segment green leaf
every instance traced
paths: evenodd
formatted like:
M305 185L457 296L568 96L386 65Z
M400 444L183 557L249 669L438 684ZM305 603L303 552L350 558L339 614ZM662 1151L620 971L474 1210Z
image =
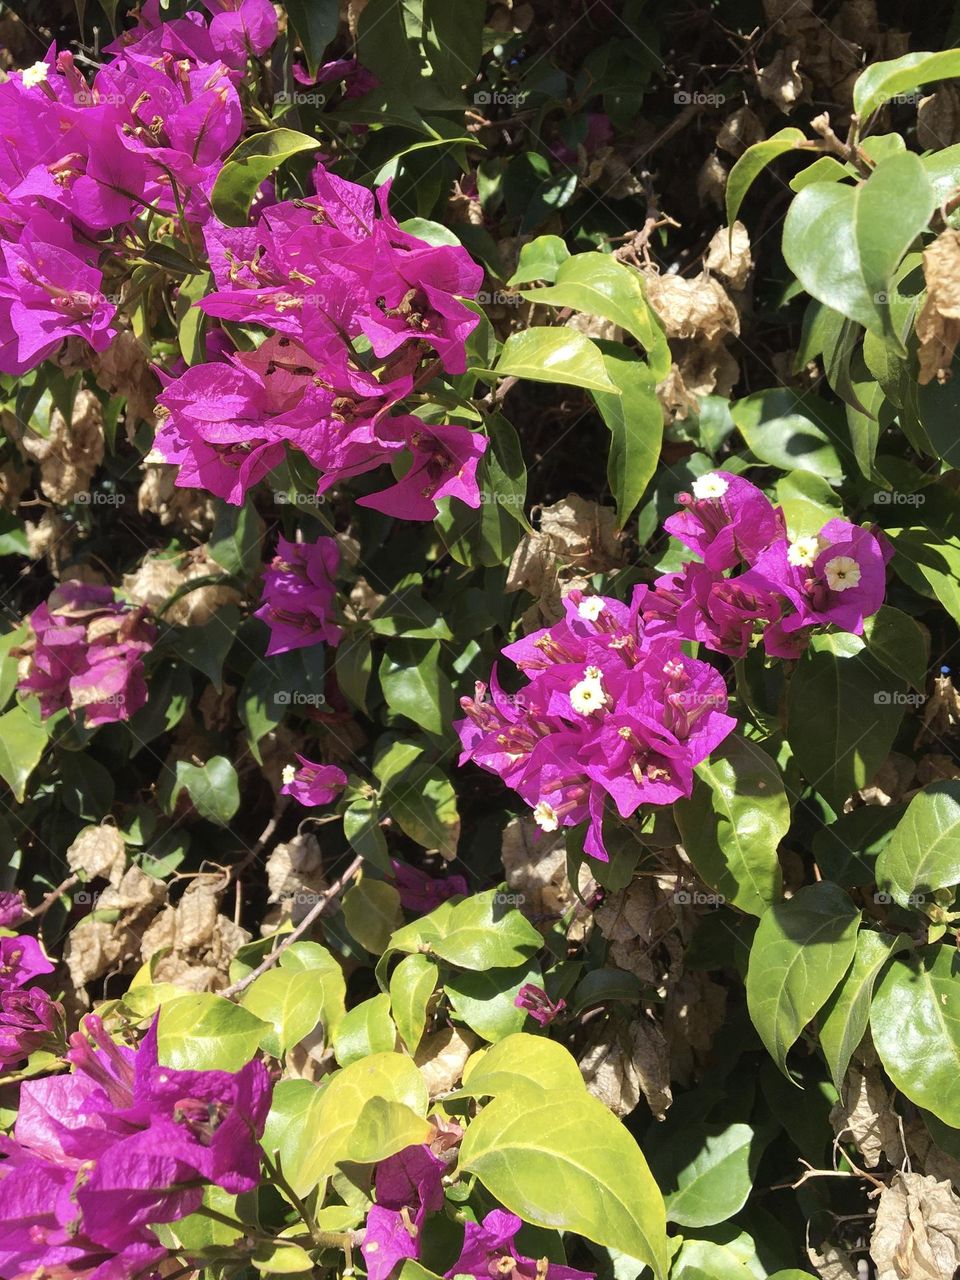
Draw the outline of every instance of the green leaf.
M829 481L839 482L844 472L834 443L839 438L834 407L815 396L801 394L789 388L772 388L744 398L732 407L732 416L752 453L763 462L785 471L810 471Z
M768 905L782 897L782 876L777 850L790 825L790 807L780 772L770 756L757 744L741 736L730 736L710 757L696 768L697 780L691 799L677 802L674 811L686 852L702 879L734 906L761 917Z
M565 1048L554 1041L526 1033L520 1033L510 1036L469 1060L459 1093L472 1097L496 1097L504 1093L516 1092L524 1083L537 1093L552 1089L569 1093L585 1087L576 1062Z
M739 1255L739 1251L726 1244L719 1245L711 1240L684 1239L671 1270L671 1280L755 1280L755 1274Z
M794 540L803 536L816 535L829 520L842 514L842 504L834 489L820 476L808 470L795 470L780 478L776 483L776 498L783 510L790 536Z
M592 393L598 409L612 435L607 466L607 480L616 503L618 524L623 528L641 499L657 468L663 438L663 412L656 391L656 378L649 366L636 358L627 348L615 343L599 342L607 374L620 390L619 397L600 392Z
M887 101L933 82L960 76L960 50L948 49L938 52L914 52L895 59L876 62L866 68L856 80L853 90L854 111L863 122Z
M224 827L238 810L240 802L238 779L235 768L225 756L213 756L201 767L184 760L177 760L172 799L174 803L182 791L186 790L199 816Z
M418 765L391 779L384 787L382 793L382 804L390 816L409 837L428 850L439 850L446 859L455 858L460 832L460 824L456 793L449 779L435 766L422 767Z
M735 1123L730 1125L700 1124L673 1135L663 1157L654 1161L654 1171L664 1194L667 1220L681 1226L697 1228L714 1225L730 1218L744 1206L750 1193L757 1153L755 1131L746 1124Z
M365 1103L352 1129L342 1158L357 1163L377 1163L409 1147L428 1143L436 1131L430 1122L404 1103L381 1098L374 1098Z
M729 227L733 228L745 195L754 181L767 166L781 155L793 150L806 139L803 132L796 127L785 127L769 138L753 144L746 149L729 172L725 188L726 218Z
M915 589L928 596L935 596L955 621L960 623L960 538L939 538L927 528L912 528L903 530L892 530L888 533L895 547L894 567L900 577Z
M868 1026L874 987L883 968L892 957L912 945L911 939L905 934L893 937L865 929L858 934L855 958L850 970L824 1006L820 1023L820 1040L834 1084L840 1090L850 1061Z
M251 1257L254 1268L270 1276L275 1275L301 1274L306 1275L313 1275L313 1263L311 1257L302 1246L292 1242L277 1239L258 1242Z
M442 933L430 943L430 951L441 959L465 969L478 970L500 967L515 967L530 959L543 945L543 938L517 909L505 906L497 899L502 896L494 890L467 898L451 907L445 918ZM394 936L390 943L391 947L398 945Z
M397 964L390 977L389 992L393 1015L400 1036L409 1053L415 1054L426 1026L428 1004L435 990L439 976L439 966L425 955L415 953L406 956Z
M787 698L787 738L806 780L826 799L836 813L840 813L847 798L870 781L889 752L904 712L905 682L874 661L855 637L839 635L815 637L806 653L801 657L791 678Z
M566 244L558 235L541 235L521 247L517 269L507 283L511 288L519 284L540 280L550 283L554 282L561 267L571 256Z
M932 783L912 798L906 812L878 857L876 871L878 888L890 894L900 906L911 905L913 900L925 898L942 888L953 887L960 883L960 782L951 779Z
M222 691L222 671L225 660L234 642L240 617L239 610L234 606L228 605L223 607L203 625L176 628L172 645L174 652L209 679L218 693Z
M514 376L551 384L562 383L619 396L620 390L608 375L600 349L591 339L571 328L556 328L537 327L511 334L505 343L496 368L499 377Z
M844 976L854 957L860 914L843 891L832 883L824 881L801 887L791 899L771 906L761 919L751 947L746 986L748 1008L752 1020L765 1046L785 1075L787 1053Z
M522 986L531 983L542 986L542 975L538 966L533 965L521 972L515 967L489 969L452 974L445 982L444 989L456 1018L463 1022L486 1041L495 1043L522 1030L528 1016L525 1010L516 1006L515 1001Z
M440 87L451 96L458 94L463 87L474 80L481 58L485 8L483 0L461 0L455 7L444 0L423 0L423 41L426 54Z
M348 890L343 899L343 912L347 928L353 938L373 954L380 955L389 943L391 936L402 924L403 918L399 893L393 886L381 880L375 880L365 876Z
M396 1045L397 1031L390 1014L390 998L383 993L362 1002L347 1013L340 1022L333 1040L334 1054L342 1067L373 1054L392 1051Z
M803 190L806 186L821 182L834 182L859 177L853 165L841 162L832 156L823 155L798 173L787 184L795 193Z
M266 1052L278 1058L307 1036L317 1025L323 1015L325 992L314 971L285 968L274 968L264 973L252 983L243 995L243 1007L270 1027L261 1038L261 1044Z
M17 802L22 803L25 799L27 783L43 754L49 738L49 730L47 722L36 723L23 705L16 705L0 717L0 775L11 789Z
M264 1034L270 1031L269 1025L247 1009L219 996L208 993L196 993L179 998L162 1005L158 1030L158 1050L161 1063L179 1070L214 1070L237 1071L254 1057Z
M337 34L339 11L338 0L286 0L285 6L289 22L303 50L309 74L314 79L324 51Z
M535 1103L532 1095L503 1095L490 1102L468 1128L460 1150L459 1170L475 1174L484 1187L509 1211L537 1226L571 1231L601 1246L613 1246L649 1264L659 1280L665 1278L668 1268L663 1200L638 1145L619 1120L597 1099L583 1092L541 1092Z
M430 733L442 734L451 717L448 712L452 710L452 690L448 679L439 667L440 641L431 643L409 640L393 640L388 644L380 665L379 674L384 696L392 712L406 717Z
M927 946L908 959L895 959L880 983L871 1008L870 1025L874 1043L884 1068L900 1092L954 1129L960 1128L960 1002L958 998L958 953L952 945Z
M181 354L188 365L202 363L205 357L203 337L207 317L195 304L211 290L212 276L209 271L187 277L181 284L177 292L176 303L177 333Z
M915 238L926 228L935 209L934 194L922 162L913 152L905 152L882 159L866 181L855 187L827 182L806 187L793 201L784 223L783 252L787 263L807 293L871 331L896 339L887 298L893 290L893 274Z
M359 796L351 802L344 813L344 833L352 848L363 857L386 873L390 873L391 865L386 838L380 825L381 821L378 802L375 797Z
M292 1147L284 1172L298 1195L307 1195L321 1179L332 1174L340 1161L347 1158L352 1131L365 1104L375 1097L402 1104L421 1116L425 1116L429 1103L428 1092L419 1070L410 1058L398 1053L378 1053L352 1064L336 1073L312 1101L297 1140Z
M560 265L553 283L539 288L517 290L523 297L536 303L571 309L606 319L622 328L636 339L646 351L663 350L665 343L663 332L645 297L640 273L606 254L591 252L570 257Z
M288 159L295 155L318 150L318 140L297 131L281 128L251 135L239 143L226 159L214 185L211 197L212 208L217 217L228 226L240 227L247 223L251 204L261 184Z
M242 506L238 507L218 500L216 506L217 513L207 550L212 559L229 574L245 579L249 578L260 568L263 525L251 499L247 498Z
M912 618L891 606L883 605L877 613L864 622L864 636L869 654L887 669L919 690L925 689L929 659L929 642L926 634Z

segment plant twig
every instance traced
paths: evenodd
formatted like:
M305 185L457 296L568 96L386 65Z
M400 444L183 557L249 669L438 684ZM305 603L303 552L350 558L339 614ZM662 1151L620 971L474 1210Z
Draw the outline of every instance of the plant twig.
M358 873L362 865L362 858L357 856L342 875L324 892L300 923L286 936L277 948L273 951L250 973L221 992L224 997L234 997L242 992L264 973L270 970L279 960L286 949L307 931Z
M46 894L36 908L28 909L27 914L29 918L34 919L41 917L58 901L75 886L79 883L79 875L73 874L65 879L60 885Z

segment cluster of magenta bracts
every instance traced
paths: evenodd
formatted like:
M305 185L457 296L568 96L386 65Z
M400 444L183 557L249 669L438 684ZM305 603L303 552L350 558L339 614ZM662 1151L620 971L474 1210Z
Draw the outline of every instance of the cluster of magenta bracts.
M335 538L323 537L312 543L291 542L280 536L276 557L264 573L262 605L255 615L270 627L270 638L266 652L267 657L323 642L336 647L341 637L341 629L333 621L336 586L335 580L340 560L339 550Z
M794 659L804 651L813 632L829 626L861 635L865 619L876 613L884 600L886 564L893 550L870 531L838 518L828 521L816 535L789 540L782 510L774 508L763 492L743 477L716 471L695 480L692 493L679 495L683 510L665 521L665 529L702 558L702 562L686 563L680 572L661 576L640 600L647 634L701 642L710 650L735 658L744 656L759 631L768 656Z
M376 1204L368 1211L362 1250L369 1280L386 1280L404 1260L420 1260L425 1226L431 1214L439 1212L444 1204L443 1178L454 1148L460 1137L459 1127L449 1123L432 1145L409 1147L379 1164L375 1179ZM494 1210L480 1222L466 1222L461 1253L456 1263L445 1273L446 1280L459 1276L471 1276L478 1280L511 1276L518 1280L595 1280L591 1275L566 1266L523 1256L516 1246L515 1238L522 1225L520 1218L503 1210Z
M168 1255L149 1225L176 1221L200 1207L205 1186L213 1184L237 1195L255 1189L261 1181L259 1141L270 1105L272 1087L266 1067L255 1061L236 1072L173 1070L158 1063L156 1019L136 1050L114 1043L97 1017L91 1015L84 1021L95 1048L81 1031L73 1034L67 1056L74 1072L23 1082L13 1137L1 1139L5 1158L0 1165L0 1276L15 1277L37 1274L90 1276L91 1280L116 1280L149 1275Z
M147 0L138 26L105 50L108 59L88 82L70 53L50 50L45 60L0 82L0 109L7 126L0 144L0 238L3 258L0 273L0 372L19 374L38 365L68 337L80 337L101 352L115 336L118 298L108 281L130 278L130 260L143 252L144 215L167 214L200 226L211 217L210 193L223 160L245 127L239 89L250 53L263 53L277 37L277 19L269 0L205 0L212 22L197 13L172 22L161 22L159 0Z
M283 462L288 448L303 455L319 474L318 494L351 477L394 463L406 468L401 479L357 501L394 517L417 520L433 519L438 499L453 496L475 508L481 502L475 473L487 439L463 426L431 424L402 410L405 398L432 372L463 373L466 367L465 341L480 319L458 297L477 294L483 272L459 246L433 246L403 231L387 208L388 185L376 192L340 179L319 165L314 173L315 195L262 208L254 226L231 229L211 219L203 231L216 289L198 304L209 318L265 328L270 336L253 352L234 352L220 329L208 337L209 362L193 366L167 383L159 401L163 418L155 439L156 455L178 467L177 485L207 490L234 504L241 504L247 491Z
M66 707L74 712L83 711L85 723L91 727L128 718L148 700L142 657L153 646L158 632L143 608L133 608L117 600L111 587L68 581L59 586L30 616L30 635L17 652L27 659L27 671L18 685L22 694L37 694L44 718Z
M33 985L35 980L54 972L54 966L44 954L35 938L28 935L7 935L0 938L0 1068L5 1070L20 1065L36 1050L57 1051L63 1047L64 1010L43 987ZM20 922L25 917L22 896L14 892L2 892L0 896L0 927L5 929Z
M817 536L788 540L783 516L754 484L730 473L715 472L697 479L693 493L679 497L684 510L665 521L667 530L703 558L636 590L630 605L573 590L565 599L565 618L552 627L534 633L502 650L528 678L518 694L504 694L494 671L489 688L478 683L476 697L460 700L468 718L456 723L463 747L460 764L472 759L520 794L544 832L588 822L584 851L605 861L604 820L628 819L644 805L664 805L691 794L695 768L736 726L727 712L727 690L721 674L707 663L684 656L682 643L696 641L716 652L740 658L760 634L768 655L797 658L815 630L831 626L856 634L884 602L886 553L876 535L840 519L829 520Z

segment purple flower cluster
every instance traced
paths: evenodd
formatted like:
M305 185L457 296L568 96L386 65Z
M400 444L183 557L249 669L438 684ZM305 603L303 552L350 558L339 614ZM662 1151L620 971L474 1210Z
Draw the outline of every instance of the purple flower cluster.
M437 499L453 495L474 508L481 502L475 472L487 445L485 437L458 425L435 425L398 410L421 374L436 366L456 375L466 370L465 341L479 319L458 297L476 295L483 273L462 247L434 246L402 230L387 208L389 183L376 194L317 167L314 176L315 196L263 207L255 225L231 229L211 219L203 229L217 290L198 304L209 317L268 329L270 336L253 352L236 352L189 369L167 384L160 398L162 420L154 442L159 456L178 467L177 485L205 489L237 505L247 491L283 461L287 447L302 453L320 474L318 493L347 478L408 458L401 479L358 502L398 518L425 520L435 516Z
M679 495L683 510L664 522L668 531L703 558L634 591L631 605L573 590L565 600L565 619L503 649L530 681L517 696L504 694L493 674L490 691L478 683L476 697L460 700L468 718L456 723L463 747L461 764L470 759L499 776L532 807L537 824L545 831L589 821L585 852L606 860L601 822L608 796L624 819L646 804L662 805L691 794L694 768L733 730L723 678L712 666L684 656L680 645L693 640L732 658L744 655L759 631L769 656L797 658L815 630L831 626L856 634L884 602L886 551L874 533L838 518L828 521L817 536L788 540L783 515L754 484L727 472L700 476L690 494Z
M442 1179L447 1164L427 1146L411 1146L380 1163L375 1174L375 1203L368 1213L361 1250L366 1264L368 1280L386 1280L400 1262L421 1257L423 1227L428 1215L438 1212L445 1202ZM456 1276L472 1276L479 1280L511 1275L520 1280L595 1280L592 1275L566 1266L528 1258L519 1253L514 1239L522 1226L521 1218L500 1209L487 1214L482 1223L465 1223L463 1246L458 1260L445 1275L450 1280Z
M378 1164L375 1179L376 1202L368 1213L361 1251L367 1266L368 1280L386 1280L400 1261L420 1258L423 1225L428 1213L435 1213L442 1207L444 1199L442 1180L445 1164L428 1146L411 1146Z
M156 641L156 627L146 619L146 609L129 607L116 599L112 588L69 581L56 588L46 602L33 611L29 619L31 634L18 652L28 656L28 670L19 683L21 693L38 695L43 718L65 707L83 711L86 724L93 727L113 721L129 719L148 699L142 657Z
M593 1275L562 1264L549 1263L547 1259L534 1259L521 1255L516 1247L515 1237L523 1225L520 1218L504 1210L495 1210L486 1215L481 1223L466 1222L463 1247L458 1261L445 1275L447 1280L452 1280L457 1276L472 1276L476 1280L488 1280L492 1277L512 1276L516 1280L595 1280Z
M36 978L53 972L54 966L43 953L36 939L28 935L0 937L0 1067L6 1068L21 1062L37 1049L55 1046L62 1031L63 1009L44 989L27 985Z
M588 822L585 852L606 861L602 824L609 796L624 819L644 804L664 805L691 793L694 769L734 728L736 721L726 713L727 691L721 674L706 663L685 657L678 639L646 636L640 611L644 588L637 588L631 605L573 590L565 599L565 618L552 627L534 633L503 649L529 679L519 696L504 694L493 673L490 690L478 683L475 697L460 700L468 718L455 723L463 746L460 764L470 759L499 776L529 804L542 831Z
M860 635L865 619L878 611L884 599L887 550L873 533L839 518L828 521L817 535L788 539L782 511L774 508L761 490L740 476L718 471L698 478L691 494L680 494L683 510L666 521L664 527L703 560L686 564L680 572L661 576L640 602L649 635L699 641L713 651L742 658L760 630L766 652L772 657L795 658L806 648L811 633L830 625Z
M343 632L332 620L336 591L335 578L341 556L335 538L322 537L313 543L294 543L280 537L276 556L264 574L263 605L254 614L270 627L270 639L265 655L270 656L323 642L336 646Z
M276 37L277 19L268 0L206 0L214 15L209 25L197 12L171 22L159 21L159 0L151 0L143 7L140 24L107 50L108 58L88 83L70 52L49 51L44 60L0 82L0 109L7 126L0 144L0 371L17 375L39 364L69 336L82 337L96 352L106 349L115 334L116 298L105 285L104 266L129 276L128 256L138 253L137 219L147 210L166 212L199 224L210 217L210 193L223 159L243 131L243 113L238 88L250 53L262 53Z
M337 766L314 763L298 753L297 757L298 765L289 764L283 769L281 793L292 796L297 802L306 807L318 807L331 804L347 784L347 775Z
M212 1183L236 1194L252 1191L260 1183L260 1138L270 1104L271 1088L266 1067L255 1061L234 1074L220 1071L176 1071L157 1063L156 1020L136 1051L112 1042L99 1018L90 1015L85 1023L96 1047L81 1033L74 1033L67 1057L76 1069L72 1074L28 1081L21 1086L20 1107L12 1138L2 1139L0 1170L0 1276L14 1277L42 1271L47 1275L88 1274L100 1280L119 1280L148 1272L167 1255L148 1225L174 1221L198 1209L205 1185Z

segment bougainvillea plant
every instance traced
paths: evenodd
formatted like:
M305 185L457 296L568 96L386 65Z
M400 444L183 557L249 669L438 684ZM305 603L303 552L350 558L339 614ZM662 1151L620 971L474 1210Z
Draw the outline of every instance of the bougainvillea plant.
M251 1280L258 1275L474 1280L947 1280L960 1270L960 701L952 677L960 635L960 26L956 16L887 2L556 0L143 0L24 0L0 11L0 1280Z

